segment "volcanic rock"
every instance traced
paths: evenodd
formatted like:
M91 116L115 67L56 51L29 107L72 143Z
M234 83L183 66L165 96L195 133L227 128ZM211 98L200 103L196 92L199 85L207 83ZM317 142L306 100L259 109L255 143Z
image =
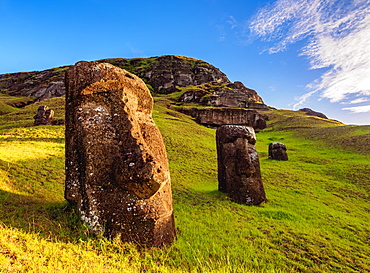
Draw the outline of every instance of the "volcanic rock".
M198 85L213 81L219 84L230 82L227 76L214 66L204 61L183 56L169 55L165 55L160 57L129 59L105 59L100 61L107 62L130 71L141 78L152 87L155 93L166 94L180 91L179 87L183 87L191 85Z
M180 111L195 118L196 122L203 125L210 127L218 127L224 125L241 125L253 127L256 130L261 130L266 128L266 122L267 116L259 114L256 110L236 108L192 108L190 109L186 108L182 108L178 111Z
M109 64L94 62L79 62L66 72L66 172L65 197L71 203L77 205L83 219L95 232L101 232L109 238L118 236L124 241L137 243L141 245L157 247L170 244L175 239L175 232L170 177L166 153L162 137L151 116L153 104L153 100L144 82L136 76L124 70Z
M228 194L231 199L237 203L251 205L256 205L267 201L261 177L259 158L254 145L256 141L255 134L253 128L245 126L229 125L225 125L218 128L216 132L216 137L218 161L218 172L219 190Z
M190 89L185 92L178 98L178 102L194 102L206 106L223 107L227 106L243 108L258 109L268 109L268 106L265 105L261 97L257 93L256 91L245 87L243 83L239 82L220 84L216 82L209 82L195 87Z
M0 90L6 90L7 95L18 96L24 96L33 97L37 99L34 101L40 101L51 98L56 97L63 96L65 93L65 89L64 80L65 72L68 67L60 67L41 71L11 73L0 75Z
M274 143L270 143L269 146L268 151L269 159L284 161L286 161L288 160L288 156L286 151L287 149L284 143L275 142Z

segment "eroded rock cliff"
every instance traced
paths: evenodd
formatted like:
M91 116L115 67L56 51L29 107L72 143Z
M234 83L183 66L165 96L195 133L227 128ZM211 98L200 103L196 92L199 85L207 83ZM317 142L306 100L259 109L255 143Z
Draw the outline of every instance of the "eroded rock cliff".
M0 75L0 92L13 96L22 96L33 97L37 99L36 101L40 101L54 97L64 96L65 92L65 86L64 82L65 72L68 68L68 66L64 67L60 67L41 71L26 72L12 73Z
M180 91L179 87L183 87L191 85L198 85L213 81L221 84L230 82L226 75L217 68L210 64L204 61L187 57L170 55L165 55L165 56L149 58L127 59L104 59L99 62L106 62L122 68L135 74L141 78L152 87L155 93L166 94Z

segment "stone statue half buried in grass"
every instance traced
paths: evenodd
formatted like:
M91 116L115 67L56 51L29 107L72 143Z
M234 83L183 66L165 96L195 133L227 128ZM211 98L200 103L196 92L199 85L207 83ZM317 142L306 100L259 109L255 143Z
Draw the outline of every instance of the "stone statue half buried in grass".
M254 129L251 127L235 125L223 125L217 129L216 136L218 160L218 172L219 190L228 194L231 199L237 203L251 205L257 205L267 201L261 177L259 158L254 145L256 141Z
M286 151L287 149L284 143L274 142L269 144L268 153L269 159L284 161L286 161L288 160L288 156Z
M42 125L51 125L53 121L54 113L54 111L48 108L50 107L47 106L39 106L37 113L34 117L34 124L35 126Z
M68 201L78 206L82 219L94 230L110 238L118 236L125 242L135 242L141 245L157 247L170 244L175 239L175 232L170 177L166 153L162 137L151 116L153 104L153 100L144 82L136 76L124 70L109 64L93 62L78 62L67 71L66 76L66 173L65 196Z

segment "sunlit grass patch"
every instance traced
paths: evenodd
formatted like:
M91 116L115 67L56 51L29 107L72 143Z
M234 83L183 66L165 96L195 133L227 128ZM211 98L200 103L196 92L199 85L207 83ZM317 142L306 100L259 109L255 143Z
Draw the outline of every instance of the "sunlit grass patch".
M368 127L349 127L333 122L308 118L301 113L276 111L269 122L270 127L257 134L256 146L260 157L261 169L268 202L260 206L251 207L230 202L226 194L218 192L215 130L198 125L193 119L172 109L170 100L162 96L155 98L154 120L162 133L168 154L172 185L176 225L178 231L177 239L171 246L160 249L140 249L132 244L124 244L116 240L110 241L94 236L84 224L79 221L78 213L64 201L64 126L32 126L35 111L40 104L28 106L20 111L0 116L0 234L0 271L10 272L224 272L369 272L370 243L369 238L369 157L361 152L332 145L328 137L335 132L337 138L368 135ZM289 161L275 161L268 159L267 149L269 142L283 142L288 148ZM60 119L64 117L64 99L58 98L42 102L55 110Z

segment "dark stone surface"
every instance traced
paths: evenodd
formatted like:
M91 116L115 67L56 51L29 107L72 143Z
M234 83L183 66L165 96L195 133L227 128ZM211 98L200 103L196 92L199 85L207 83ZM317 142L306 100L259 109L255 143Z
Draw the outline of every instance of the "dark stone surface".
M37 114L33 117L34 119L34 124L35 126L42 125L49 125L53 124L54 111L48 108L48 106L39 106Z
M286 161L288 160L288 156L286 151L287 149L284 143L275 142L274 143L270 143L269 146L268 151L269 159L284 161Z
M175 239L175 231L170 178L166 153L162 137L151 116L153 104L153 100L144 82L136 76L124 70L109 64L93 62L79 62L68 70L66 76L66 173L65 196L70 203L77 205L84 221L96 232L101 232L110 239L118 235L123 241L135 242L141 245L158 247L169 244Z
M257 205L267 201L261 177L259 159L257 152L254 146L256 139L253 128L245 126L231 125L225 125L218 128L216 133L216 137L218 161L218 172L219 190L228 194L231 199L237 203L251 205Z

